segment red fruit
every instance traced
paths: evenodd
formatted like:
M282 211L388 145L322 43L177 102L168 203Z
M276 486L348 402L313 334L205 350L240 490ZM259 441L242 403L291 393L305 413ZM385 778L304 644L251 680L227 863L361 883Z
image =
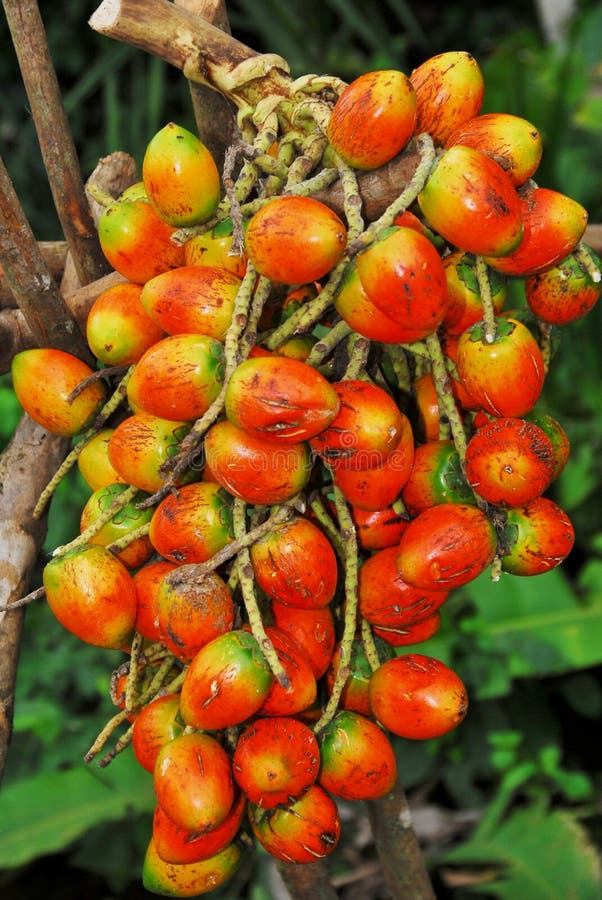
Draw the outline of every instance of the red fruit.
M190 564L179 567L164 576L158 589L157 604L157 620L160 637L167 648L175 657L185 662L190 661L200 649L216 637L230 631L234 626L235 610L233 598L227 584L213 571L200 576L196 565Z
M185 265L225 268L242 280L246 271L247 259L245 252L232 252L233 244L233 224L231 219L226 219L221 221L211 230L194 236L184 244Z
M449 732L463 720L467 712L468 702L465 686L457 674L439 660L420 654L408 654L385 661L372 675L370 686L370 700L374 716L391 732L407 739L421 740L439 737Z
M229 379L225 399L225 409L227 417L233 424L258 438L290 443L308 440L329 426L339 411L339 399L335 389L317 370L301 361L284 357L272 356L249 359L239 364Z
M364 651L363 642L359 639L355 639L352 646L349 674L344 683L339 702L339 707L366 716L371 716L368 695L368 686L372 669ZM331 695L336 675L340 665L340 641L334 651L331 663L326 674L325 684L329 695Z
M434 379L431 372L426 372L416 378L413 385L415 398L417 420L416 425L416 435L419 440L428 442L438 440L440 433L440 420L441 416L438 397Z
M166 335L164 330L149 317L140 300L142 285L126 281L108 288L97 297L89 311L86 323L86 336L90 348L96 357L108 366L123 365L130 365L137 362L146 350Z
M376 511L387 507L397 499L408 479L414 458L414 437L409 420L402 412L402 432L398 443L382 464L366 469L358 469L336 468L333 473L333 480L350 504L359 509Z
M398 629L422 620L430 616L442 606L449 596L449 591L444 588L418 588L405 581L397 567L398 546L393 546L379 551L366 559L359 569L359 606L361 615L373 626Z
M179 694L172 693L157 697L141 708L136 718L132 732L132 748L137 761L143 768L152 773L155 767L156 760L159 752L163 747L182 733L184 727L179 718Z
M437 611L424 619L398 627L391 627L373 626L373 633L380 638L389 644L394 647L406 646L425 642L439 630L441 623L441 614Z
M162 578L176 567L175 563L160 559L149 562L137 570L133 575L137 596L137 608L135 630L152 642L160 641L157 618L158 610L157 604L158 596L158 591Z
M339 217L326 205L310 197L286 195L270 199L249 221L245 234L246 250L258 272L274 281L289 284L304 284L321 278L329 272L341 258L347 242L347 234L345 226Z
M343 277L334 299L334 305L337 312L352 329L366 338L384 343L399 343L419 339L419 332L414 329L407 329L381 312L375 304L368 298L360 280L356 265L353 261L346 269Z
M78 385L93 374L93 370L79 358L62 350L50 348L31 348L17 353L13 358L11 366L12 383L17 399L27 414L40 425L53 433L66 436L75 436L90 426L106 397L106 391L103 383L97 380L87 386L74 399L69 398Z
M151 893L164 896L185 897L195 897L213 890L232 878L239 867L243 858L242 850L239 843L233 842L208 859L186 864L178 865L166 862L158 855L153 838L151 838L144 858L142 880L144 888Z
M386 316L391 319L406 332L406 341L419 340L434 332L443 320L447 306L447 290L443 265L437 250L429 239L413 228L396 227L357 256L356 265L361 284L368 299Z
M458 503L436 505L425 510L412 520L402 537L398 549L396 563L402 578L414 587L433 590L449 590L467 583L475 578L492 563L496 550L496 536L494 528L485 514L476 506Z
M158 856L165 862L177 866L183 866L209 859L222 851L234 840L241 826L245 811L246 797L240 791L230 811L222 823L209 831L199 832L190 832L181 828L171 821L159 805L154 808L152 830L152 838Z
M540 397L545 378L545 365L539 345L527 327L515 318L496 318L496 335L492 342L485 341L483 324L474 325L460 336L457 347L457 369L462 384L476 403L484 410L495 416L521 416L530 411Z
M364 716L348 710L338 712L320 735L321 766L319 776L319 783L332 794L346 800L363 800L381 798L392 790L397 778L396 758L389 738L379 726Z
M541 574L561 564L573 548L575 535L572 523L564 510L551 500L544 497L538 497L523 506L508 510L503 540L502 570L515 575L529 576Z
M414 516L426 508L442 503L475 503L474 494L463 472L458 452L452 440L430 440L415 449L413 465L402 492L403 502L410 516Z
M288 682L286 686L275 680L257 712L262 716L292 716L309 708L317 698L317 683L309 660L302 647L288 634L273 626L266 626L266 633L284 670Z
M506 417L484 424L469 440L466 452L466 477L476 492L489 503L500 506L521 506L541 495L551 482L555 466L555 457L553 445L544 431L536 425L523 419Z
M214 424L206 433L204 446L207 462L214 478L232 495L254 505L270 505L284 502L291 499L305 487L311 472L309 445L305 442L292 443L282 446L246 432L225 419Z
M341 821L336 804L327 792L317 784L313 784L293 803L267 811L255 804L248 805L248 817L254 835L263 848L277 858L287 862L304 863L311 863L328 856L337 846L340 837Z
M410 520L403 514L396 510L395 504L385 508L373 511L365 510L353 507L351 511L356 530L358 540L362 548L366 550L377 550L397 545Z
M196 655L188 666L181 691L181 714L186 724L198 729L215 730L242 723L257 712L270 691L274 677L253 635L244 630L232 630L206 644Z
M529 422L533 423L544 431L552 444L554 456L554 466L552 476L552 481L556 480L564 469L569 459L571 450L569 438L564 429L558 421L548 413L540 412L535 409L526 414L524 418Z
M60 623L84 642L107 649L123 649L132 637L135 622L137 599L135 585L127 568L117 557L104 547L89 545L84 545L52 558L45 566L43 572L43 582L48 603L53 613Z
M582 318L596 305L602 291L602 278L595 279L597 273L599 277L601 263L599 257L588 248L581 248L588 255L594 267L594 274L585 271L578 258L574 253L568 255L556 265L538 274L527 276L524 281L526 298L529 308L539 319L550 324L561 326Z
M224 377L224 347L220 341L202 334L179 334L167 337L157 342L145 352L136 365L127 387L127 394L130 407L137 412L143 412L172 421L194 420L203 415L220 393Z
M484 93L484 80L480 69L475 59L466 51L448 51L429 58L411 72L410 80L416 92L417 106L417 117L415 133L429 132L436 144L444 144L455 127L477 115L481 107Z
M418 197L418 203L429 225L450 244L462 250L490 257L505 257L517 248L523 236L523 207L511 179L498 163L486 154L471 147L457 145L443 151Z
M446 147L460 144L484 151L498 161L507 172L515 186L520 186L536 172L542 156L543 144L540 133L532 123L525 119L511 114L498 112L479 115L461 124L453 130L445 142Z
M444 256L443 263L447 286L447 309L442 325L446 334L458 335L483 318L483 306L477 278L475 257L460 250ZM489 274L489 282L491 293L491 302L496 313L501 312L507 293L508 281L492 269Z
M212 155L197 135L170 121L151 138L146 148L142 164L142 176L147 195L160 217L173 226L179 227L196 225L211 218L220 200L220 174Z
M182 486L177 492L168 494L157 506L151 521L149 536L154 547L159 554L174 563L204 563L233 539L232 522L232 497L216 482L201 481Z
M317 739L309 727L298 719L286 715L273 718L259 718L246 728L239 737L232 761L234 778L251 802L265 809L271 809L278 805L285 804L295 800L316 781L320 765L320 752Z
M303 649L307 657L316 681L326 672L331 661L335 643L335 628L333 614L329 606L309 609L303 609L273 600L271 607L275 626L281 631L293 638Z
M388 162L401 151L413 133L416 119L416 98L414 88L405 74L395 70L380 70L364 73L354 80L342 91L333 108L326 132L330 143L339 156L350 165L358 169L366 170L378 168Z
M330 425L310 441L312 449L335 469L342 467L362 470L381 465L398 444L404 430L404 417L391 395L378 385L364 381L352 379L334 383L340 402L340 411Z
M305 517L297 516L262 537L251 546L250 553L257 585L272 599L300 609L313 609L326 607L333 598L337 583L338 567L336 555L328 539L318 527Z
M483 251L487 258L488 265L500 272L510 275L526 276L545 271L558 263L575 250L583 235L588 221L587 211L576 201L562 193L548 188L525 186L517 193L524 230L523 237L518 246L502 258L496 258L500 254L491 254L487 251Z
M160 490L165 479L162 473L162 467L170 458L178 453L180 443L190 429L190 423L166 420L143 412L127 417L117 426L109 441L109 461L124 481L150 493ZM190 480L194 473L187 472L179 481Z
M241 279L223 267L186 265L165 272L147 281L142 290L140 300L149 317L169 334L202 334L222 341L231 322L235 299L241 284Z

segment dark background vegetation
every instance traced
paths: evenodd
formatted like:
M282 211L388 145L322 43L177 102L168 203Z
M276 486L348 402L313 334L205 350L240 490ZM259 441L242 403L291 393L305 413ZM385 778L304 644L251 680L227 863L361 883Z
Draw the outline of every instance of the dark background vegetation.
M573 443L570 464L549 494L569 512L578 534L575 549L562 569L532 580L506 576L495 586L484 577L455 594L447 604L444 626L424 650L451 663L467 682L471 699L470 715L460 729L443 739L426 744L396 743L401 775L411 799L419 832L440 898L500 897L593 900L601 895L599 850L602 843L601 764L598 735L602 704L602 529L600 523L601 442L600 375L600 306L585 319L563 328L540 407L558 418ZM398 0L367 4L361 0L234 0L228 3L233 34L256 49L277 52L287 58L294 73L329 72L349 80L368 69L394 67L407 72L431 55L450 49L468 49L480 63L486 82L484 110L512 112L530 119L544 136L544 156L536 181L569 194L588 208L591 222L602 222L602 9L597 2L580 2L562 40L549 41L533 3L408 3ZM84 646L56 624L43 603L29 608L19 671L14 740L0 802L0 891L6 900L90 898L94 900L147 897L140 885L140 864L149 835L153 791L126 753L105 771L83 767L82 756L112 711L107 682L120 656ZM39 3L85 177L101 157L119 148L141 159L147 140L168 120L194 128L187 87L180 73L126 46L100 38L86 26L96 4L57 0ZM0 151L39 240L61 239L5 19L0 15ZM362 806L344 808L344 839L329 863L342 897L385 898ZM46 552L74 535L87 490L73 473L53 502ZM238 881L218 897L263 899L279 896L273 867L261 853ZM20 413L6 377L0 383L0 440L7 442ZM515 285L514 300L521 302L520 285Z

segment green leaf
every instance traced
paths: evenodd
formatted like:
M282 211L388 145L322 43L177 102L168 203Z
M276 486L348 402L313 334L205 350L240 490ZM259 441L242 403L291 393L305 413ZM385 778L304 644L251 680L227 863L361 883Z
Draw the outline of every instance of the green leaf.
M488 895L514 900L527 897L531 900L598 900L602 890L602 876L599 858L584 829L567 813L534 808L516 812L484 838L476 835L465 843L447 852L442 860L445 864L462 865L494 866L499 872L494 881L478 884L479 896Z
M83 766L54 773L42 773L16 782L5 787L2 792L0 826L0 869L19 866L38 856L62 850L89 829L103 822L118 820L134 812L146 812L154 809L155 799L152 787L152 776L139 765L131 753L125 753L116 758L106 770Z

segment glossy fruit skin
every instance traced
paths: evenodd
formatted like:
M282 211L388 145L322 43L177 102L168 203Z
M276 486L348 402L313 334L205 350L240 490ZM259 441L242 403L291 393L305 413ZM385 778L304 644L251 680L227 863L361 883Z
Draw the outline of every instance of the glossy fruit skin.
M84 642L108 649L121 649L127 645L132 636L136 615L136 592L132 577L124 564L106 548L93 545L85 545L52 558L45 566L43 572L43 582L48 603L53 613L60 623Z
M398 498L406 483L410 473L414 457L414 437L409 419L402 413L402 424L400 437L398 443L381 464L365 469L336 468L333 473L333 481L340 489L346 499L356 508L371 511L378 511L390 505Z
M142 176L145 188L150 201L162 219L172 226L178 227L193 226L207 220L214 212L219 202L221 188L219 170L209 150L197 136L176 123L170 122L157 132L147 145L142 163Z
M142 284L159 274L184 264L184 250L170 239L175 229L160 218L147 198L131 199L120 199L105 209L100 218L98 225L98 234L101 248L107 260L113 268L131 282Z
M195 732L181 734L162 747L157 756L153 780L157 801L163 810L174 823L191 832L199 832L211 830L223 822L235 801L236 794L229 756L216 739L204 733Z
M109 441L109 460L121 477L128 483L150 493L157 491L163 486L164 478L160 470L162 465L178 452L179 445L190 428L190 423L166 420L146 413L140 412L126 418L116 427ZM187 473L184 477L190 479Z
M552 481L556 480L565 468L570 456L571 447L569 438L566 432L562 426L554 417L547 413L535 409L527 413L524 417L527 421L533 423L544 431L552 444L554 455L554 465L552 475Z
M455 145L444 151L438 160L418 198L418 203L430 226L450 244L459 249L492 258L506 256L517 248L523 236L523 219L521 202L511 179L498 163L482 151L462 145Z
M135 630L152 643L160 640L157 618L158 612L158 590L163 577L176 568L176 564L164 559L156 559L150 561L133 573L133 578L137 594L137 606Z
M483 309L476 271L476 261L473 255L462 251L456 251L447 255L443 260L443 264L447 287L447 308L442 326L446 334L458 335L483 318ZM494 271L490 269L489 278L492 305L496 314L501 312L508 290L508 281Z
M396 227L357 256L356 265L361 284L369 300L386 316L404 330L406 341L419 340L434 332L443 320L447 306L447 289L442 261L436 249L429 239L413 228Z
M311 729L298 719L288 716L281 716L274 718L258 718L243 731L239 737L232 761L234 778L251 802L265 809L271 809L278 805L293 801L315 782L320 768L320 752L317 739Z
M412 645L422 643L427 641L439 630L441 623L441 615L439 611L435 611L434 613L419 621L396 627L373 626L373 634L389 644L393 647L399 647Z
M71 403L68 399L74 389L84 380L93 374L93 370L79 358L65 351L52 348L31 348L17 353L13 358L11 365L12 384L19 403L31 418L52 433L67 436L75 436L90 426L106 397L106 390L101 380L88 385Z
M507 275L526 276L545 271L558 263L575 250L585 231L588 219L588 214L584 207L572 198L560 192L544 187L525 185L517 194L519 201L524 230L523 237L518 246L502 258L484 251L488 265Z
M209 231L193 236L184 246L185 265L225 268L241 279L245 276L247 264L247 258L245 252L235 253L231 252L233 244L233 224L231 219L226 219L221 221Z
M198 833L186 831L172 822L159 805L155 807L153 817L152 838L158 855L164 862L180 866L207 860L224 850L235 839L243 820L246 802L245 796L239 792L230 811L222 823L211 830Z
M544 272L528 276L524 280L526 299L529 307L536 316L543 321L553 325L563 326L584 316L595 306L602 292L602 282L594 282L590 274L584 271L574 254L570 254L564 259ZM585 248L594 264L600 269L602 263L599 257L589 248Z
M431 372L427 371L415 379L413 386L416 411L415 433L418 441L435 441L439 439L440 429L440 413L438 397L434 379Z
M108 455L108 447L110 438L114 432L114 428L103 428L95 434L85 445L80 452L77 461L79 472L90 489L94 491L112 484L119 482L125 483L125 479L121 477L110 463Z
M374 716L389 731L407 739L420 740L437 738L447 733L460 724L468 711L468 700L465 686L457 674L443 663L432 657L420 654L408 654L385 661L372 675L370 686L370 700Z
M150 318L168 334L196 333L206 335L222 341L231 322L235 298L242 280L224 267L192 265L184 265L158 275L145 283L140 297L142 305Z
M334 618L331 608L327 606L309 609L302 609L272 599L271 609L275 626L281 631L293 638L302 648L306 654L314 676L316 680L322 677L328 668L333 654L335 643L335 629Z
M137 528L150 522L153 512L149 509L141 509L136 505L146 498L144 493L140 493L124 507L123 507L98 531L89 539L88 543L105 547L124 537ZM128 487L122 483L114 483L93 492L84 505L80 518L80 528L82 532L95 522ZM147 534L138 538L115 554L129 569L134 569L148 561L154 551Z
M371 713L368 696L368 686L372 670L365 653L362 641L356 638L352 645L349 675L345 681L339 701L339 708L370 717ZM340 665L340 656L341 646L339 641L334 651L331 663L326 674L325 685L329 695L331 694L336 674ZM379 652L383 649L379 646Z
M290 443L282 446L254 436L232 424L228 419L213 424L206 434L204 447L207 462L215 479L232 495L254 505L267 505L284 502L292 498L305 487L311 472L309 445L305 442Z
M409 518L393 505L372 511L351 507L351 513L359 544L365 550L377 550L397 544L409 522Z
M443 145L454 128L478 114L482 104L484 89L484 79L476 60L467 51L448 51L429 58L412 71L410 80L416 92L417 104L417 116L415 133L429 132L435 144Z
M363 287L354 260L346 269L334 299L335 309L348 325L359 334L371 340L375 340L384 343L399 343L414 339L415 331L403 327L383 313L378 308L368 297Z
M181 692L181 713L185 723L195 728L213 730L239 724L256 713L267 696L274 681L274 677L254 637L248 631L237 629L216 638L200 650L193 659L187 670Z
M410 516L414 516L426 508L442 503L474 503L475 499L471 487L462 471L459 455L452 440L438 439L428 441L415 448L413 465L402 492L402 499Z
M340 710L320 734L321 765L318 782L333 795L349 801L372 799L384 796L392 790L397 778L397 762L391 743L384 731L375 723L363 715L347 710Z
M229 588L219 575L212 571L199 578L197 567L193 564L179 566L164 576L158 589L157 604L157 620L160 637L170 653L183 662L189 662L201 648L215 638L230 631L234 627L235 615L235 605Z
M240 865L244 855L239 843L233 842L208 859L192 863L177 865L163 861L158 854L152 837L145 853L142 875L143 886L148 892L162 896L185 897L196 897L212 891L233 877Z
M519 418L506 417L491 421L478 430L469 440L466 451L466 477L476 492L488 502L498 506L507 507L521 506L541 495L551 483L556 463L553 445L545 432L535 424Z
M404 431L404 417L391 395L378 385L355 378L333 383L340 402L340 411L330 425L311 440L309 445L334 469L341 467L357 469L366 469L382 464L397 445Z
M396 70L378 70L365 73L353 80L340 94L333 108L327 128L327 135L330 143L339 156L350 166L363 170L376 169L388 162L401 151L413 133L416 119L416 98L414 88L405 74Z
M182 486L177 493L171 493L161 500L154 512L151 523L149 537L156 551L162 556L174 563L204 563L233 539L232 520L232 508L233 498L216 482L201 481Z
M518 187L528 180L537 170L542 157L543 145L541 134L533 124L524 118L504 112L497 112L478 115L461 124L450 134L445 142L445 147L461 144L482 150L503 164L514 185Z
M318 784L312 784L299 799L285 807L277 807L272 810L265 810L254 804L248 804L248 816L253 833L260 844L272 855L287 862L309 863L328 856L335 848L339 842L341 826L340 817L335 803L331 796Z
M544 573L560 565L572 550L575 537L573 524L563 509L553 501L545 497L539 497L522 506L508 510L503 540L505 551L502 556L502 571L521 576L530 576Z
M92 304L86 322L86 336L88 344L94 355L108 366L127 365L137 362L145 351L164 336L164 332L147 314L140 301L141 285L126 281L112 286L101 293Z
M347 242L346 227L338 216L326 205L310 197L298 197L290 195L273 198L252 217L247 226L245 237L247 253L259 273L277 282L288 284L303 284L320 279L334 267L341 257Z
M418 588L404 580L397 567L398 546L392 546L378 551L364 561L359 570L359 607L361 615L373 626L391 629L401 629L429 617L443 605L449 596L448 589L438 587Z
M220 393L224 381L225 364L223 344L216 339L202 334L179 334L166 337L156 343L146 351L136 365L127 386L128 403L133 410L173 421L192 421L203 415Z
M482 326L478 323L462 334L458 340L456 361L459 376L463 385L473 399L484 410L495 416L522 416L534 407L541 394L545 378L545 365L539 345L527 327L516 319L496 317L496 338L491 344L484 341Z
M274 681L258 712L259 716L293 716L302 712L312 706L317 697L317 683L307 655L300 644L290 635L273 626L267 625L265 629L267 635L285 672L289 685L285 687L278 680Z
M476 506L468 504L451 503L436 505L425 510L413 519L400 540L396 561L397 567L403 579L417 588L450 590L467 583L475 578L492 563L496 550L496 536L494 528L485 514Z
M172 694L158 696L141 708L136 718L132 732L132 748L137 761L146 771L153 773L158 754L162 747L182 734L184 726L178 719L179 709L179 694Z
M335 388L313 367L301 361L284 357L272 356L248 359L239 364L229 379L225 397L225 411L229 420L238 427L261 439L288 443L308 440L329 426L339 411L340 403Z
M338 574L338 563L333 547L321 529L306 517L296 516L273 531L263 536L250 547L250 555L257 585L273 600L301 609L313 609L326 607L332 599L336 589ZM312 559L312 565L308 566L308 559Z

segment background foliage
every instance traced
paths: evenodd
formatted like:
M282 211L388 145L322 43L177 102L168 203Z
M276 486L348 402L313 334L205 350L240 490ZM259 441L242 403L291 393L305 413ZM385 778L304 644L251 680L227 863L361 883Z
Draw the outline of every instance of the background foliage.
M495 586L484 576L448 600L442 630L424 649L455 666L469 686L472 710L462 727L442 740L421 744L399 741L395 748L440 898L505 897L593 900L602 894L598 853L602 842L601 767L597 729L602 711L602 532L599 519L602 416L600 405L600 305L586 319L563 329L540 407L560 420L572 441L572 459L550 494L569 512L578 534L575 550L561 569L532 580L506 576ZM394 67L407 72L429 56L450 49L468 49L477 58L487 82L484 111L508 111L529 118L542 132L545 150L537 181L571 195L589 209L591 221L602 222L602 60L602 8L596 2L580 2L564 42L550 45L543 36L534 5L523 2L420 4L391 0L367 7L359 0L232 0L228 5L234 35L256 49L278 52L288 59L294 73L331 72L348 80L368 69ZM83 766L82 756L113 711L108 695L109 676L121 656L86 646L60 628L42 602L28 609L19 674L14 738L0 803L0 889L7 900L144 897L139 881L140 862L148 838L153 800L150 781L126 752L106 770ZM130 48L99 38L85 24L96 5L55 0L39 3L85 176L102 156L121 148L140 160L148 138L169 119L194 128L186 83L180 74ZM5 21L0 19L0 75L4 88L0 119L0 150L39 240L61 238ZM88 489L74 472L53 500L46 552L73 536ZM347 817L360 816L331 861L341 895L352 897L353 870L374 856L362 829L361 811L346 810ZM222 896L261 900L274 896L273 870L262 855ZM0 446L8 440L21 413L5 377L0 384ZM357 897L386 897L375 875Z

